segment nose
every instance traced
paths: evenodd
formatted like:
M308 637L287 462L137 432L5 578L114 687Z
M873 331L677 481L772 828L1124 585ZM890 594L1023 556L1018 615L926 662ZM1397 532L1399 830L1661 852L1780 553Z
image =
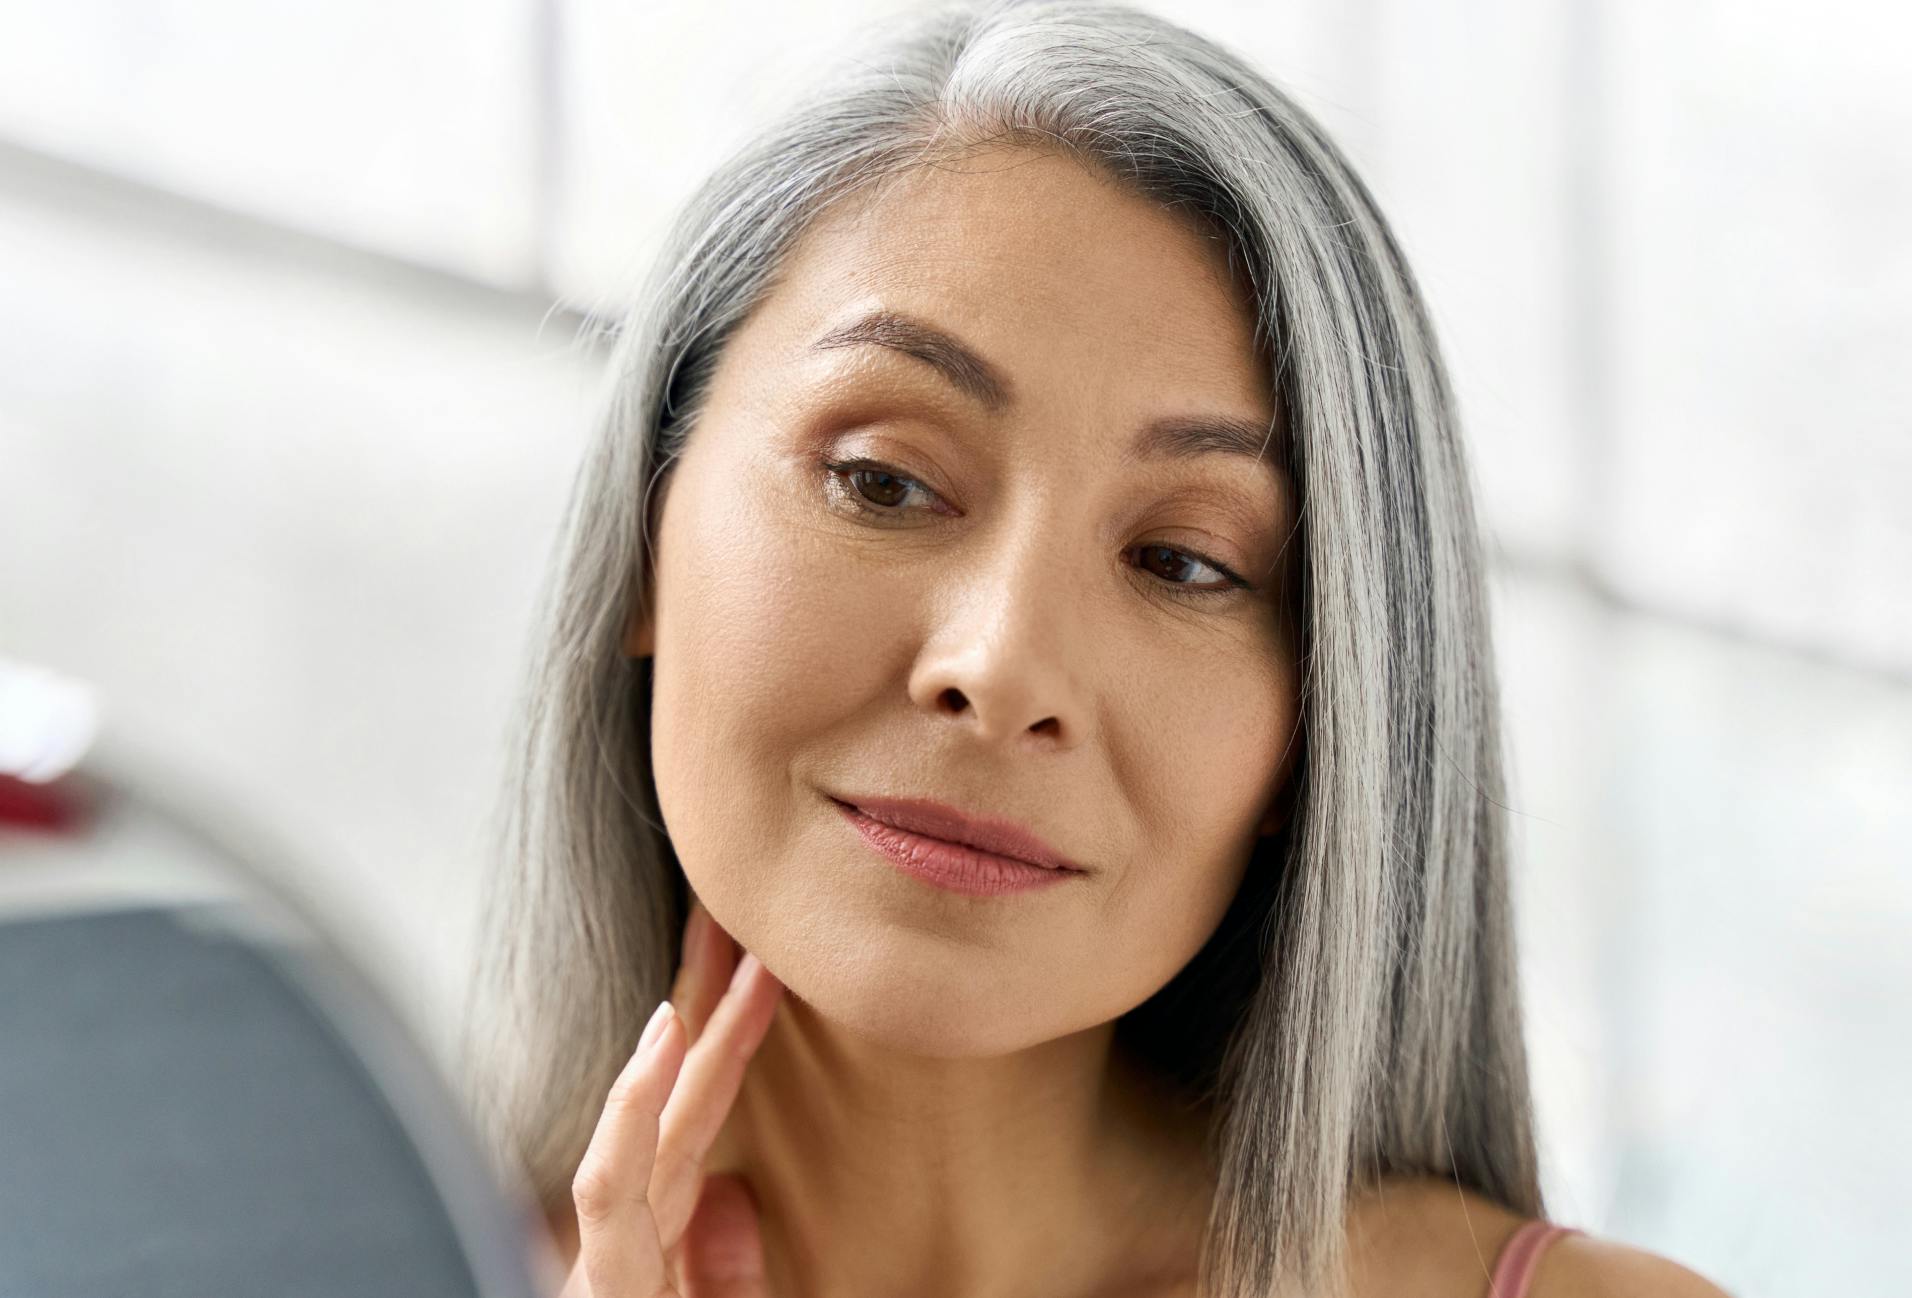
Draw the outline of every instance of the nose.
M1055 558L1067 550L1036 526L979 549L980 561L957 567L929 636L913 668L908 693L918 705L969 728L977 740L991 744L1018 743L1070 748L1084 741L1089 723L1090 633L1079 617L1081 604L1068 564Z

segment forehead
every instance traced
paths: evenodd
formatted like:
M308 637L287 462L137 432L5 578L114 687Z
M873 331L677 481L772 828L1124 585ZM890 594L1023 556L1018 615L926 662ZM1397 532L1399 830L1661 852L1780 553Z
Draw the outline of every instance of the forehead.
M1269 366L1255 344L1253 309L1220 236L1060 154L1021 149L997 149L905 173L828 211L807 230L785 261L761 323L776 336L775 352L794 363L832 326L880 306L935 320L999 361L1019 393L1037 402L1054 399L1173 409L1191 404L1267 421L1276 411Z

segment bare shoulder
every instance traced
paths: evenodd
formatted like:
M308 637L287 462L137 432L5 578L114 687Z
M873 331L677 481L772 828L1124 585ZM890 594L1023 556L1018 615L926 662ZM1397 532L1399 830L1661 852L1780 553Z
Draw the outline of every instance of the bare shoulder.
M1351 1201L1347 1218L1350 1298L1390 1298L1405 1293L1456 1298L1478 1298L1488 1292L1490 1277L1504 1247L1530 1219L1452 1182L1433 1177L1389 1177ZM1579 1233L1555 1238L1540 1256L1526 1298L1733 1298L1725 1290L1664 1256L1589 1234Z
M1732 1298L1727 1292L1705 1278L1664 1256L1592 1235L1579 1234L1556 1239L1541 1256L1529 1292L1530 1298L1697 1298Z
M1473 1298L1485 1292L1494 1263L1505 1245L1525 1219L1499 1204L1454 1183L1434 1177L1388 1177L1351 1200L1347 1214L1348 1294L1351 1298L1387 1298L1406 1293L1453 1298Z

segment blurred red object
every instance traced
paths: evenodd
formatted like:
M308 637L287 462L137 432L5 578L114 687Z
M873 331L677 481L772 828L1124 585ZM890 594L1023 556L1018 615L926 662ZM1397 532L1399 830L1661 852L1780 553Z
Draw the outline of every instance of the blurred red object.
M94 786L77 769L96 739L101 719L97 692L85 682L40 665L0 658L0 829L21 828L70 834L82 829L100 799Z
M59 833L73 833L82 830L89 819L93 801L81 779L70 775L46 783L32 783L10 775L0 774L0 828L23 829Z

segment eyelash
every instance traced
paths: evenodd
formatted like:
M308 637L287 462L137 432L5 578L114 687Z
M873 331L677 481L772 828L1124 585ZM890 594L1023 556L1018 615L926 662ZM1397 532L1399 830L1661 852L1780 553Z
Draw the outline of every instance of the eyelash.
M871 502L855 489L850 480L855 473L868 472L890 477L933 495L930 489L918 480L901 473L882 463L865 459L845 461L823 461L822 467L829 473L854 507L867 516L886 518L894 517L902 507L886 508ZM1162 584L1185 596L1200 599L1228 596L1239 590L1253 590L1253 586L1227 566L1198 553L1164 545L1146 545L1135 548L1142 550L1162 550L1209 567L1222 575L1226 582L1224 586L1193 586L1162 579Z

